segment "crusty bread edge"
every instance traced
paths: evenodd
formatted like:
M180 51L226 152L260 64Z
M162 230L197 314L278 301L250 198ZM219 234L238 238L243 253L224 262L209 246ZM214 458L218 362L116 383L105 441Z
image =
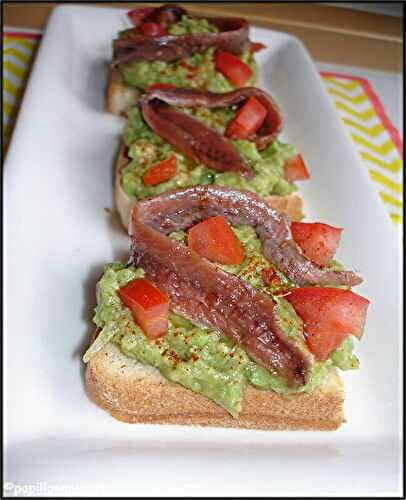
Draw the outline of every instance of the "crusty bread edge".
M286 213L292 221L299 221L303 219L305 215L304 212L304 202L302 196L298 192L294 192L290 194L283 196L270 195L264 198L265 200L270 207L280 212Z
M272 391L261 391L250 386L246 388L242 411L239 418L234 418L218 405L209 399L164 378L155 368L141 364L123 355L114 344L109 343L88 363L85 375L86 390L94 402L117 419L127 423L192 425L270 430L335 430L345 421L343 410L344 394L342 382L336 370L332 369L322 387L310 394L299 394L287 396L280 395Z
M128 232L131 210L135 200L127 195L124 190L122 184L122 170L129 161L126 157L125 152L125 146L122 142L119 149L114 169L114 191L115 205L124 229Z
M117 68L110 68L106 92L106 111L116 115L122 115L131 107L135 105L138 101L140 94L139 90L136 89L125 84L122 79L120 72Z
M125 147L122 143L120 147L115 166L115 200L116 208L120 216L121 221L127 232L129 224L131 211L134 200L127 195L124 190L122 184L122 169L129 162L125 155ZM285 196L276 196L272 195L265 198L265 201L273 208L277 210L288 214L291 220L298 221L304 218L303 207L303 199L299 193L295 192Z

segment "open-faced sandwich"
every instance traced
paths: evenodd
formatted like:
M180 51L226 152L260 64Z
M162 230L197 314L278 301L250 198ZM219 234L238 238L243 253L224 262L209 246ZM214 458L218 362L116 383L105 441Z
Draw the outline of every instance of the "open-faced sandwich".
M107 110L116 114L120 114L136 103L142 91L153 84L162 83L184 88L195 88L220 93L244 86L256 85L256 70L254 53L264 47L261 43L250 43L247 20L240 18L207 18L191 15L183 8L174 4L168 4L160 7L137 8L127 14L134 27L121 31L113 43L113 55L107 92Z
M131 208L134 201L173 190L198 185L213 184L253 192L265 198L272 207L287 213L294 221L303 218L303 201L294 182L307 179L309 175L303 159L292 146L277 139L282 127L282 116L276 103L266 92L254 87L248 87L221 94L192 89L173 88L167 85L157 84L147 89L137 105L133 106L128 113L128 119L115 169L115 192L116 206L124 226L128 227Z
M344 270L333 258L341 237L341 229L318 223L291 222L287 215L276 211L255 194L213 185L203 185L167 193L139 201L133 206L130 225L131 257L129 263L108 264L97 286L96 335L85 355L87 389L93 400L117 418L129 422L193 424L269 429L336 429L344 420L343 407L344 391L336 368L344 370L358 368L358 361L353 352L354 345L362 334L369 301L350 290L362 281L356 273Z

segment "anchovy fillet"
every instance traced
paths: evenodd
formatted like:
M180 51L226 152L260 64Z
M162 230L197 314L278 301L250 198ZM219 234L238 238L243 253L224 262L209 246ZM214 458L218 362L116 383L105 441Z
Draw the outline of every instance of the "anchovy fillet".
M194 54L203 52L209 48L214 47L236 54L241 54L248 46L249 42L248 23L244 18L226 18L190 16L184 8L173 5L166 5L155 10L143 19L143 22L173 23L179 21L184 14L197 19L206 19L219 30L215 33L203 33L183 35L146 36L138 33L134 30L129 30L128 36L114 40L113 44L114 56L112 66L130 63L137 60L174 62L188 57Z
M132 263L143 267L148 278L158 286L170 299L173 310L199 324L219 329L243 346L253 359L275 374L285 377L293 388L306 383L313 360L312 355L301 350L292 338L281 329L278 307L268 295L254 288L239 278L220 269L179 242L171 239L166 235L175 230L188 228L197 221L215 215L223 215L233 224L251 224L262 239L265 255L280 267L282 271L298 284L316 284L317 278L327 283L338 282L359 282L360 278L348 271L338 272L325 271L311 264L300 252L291 237L289 219L266 205L261 199L254 195L216 186L200 186L169 193L135 203L130 225L132 244Z

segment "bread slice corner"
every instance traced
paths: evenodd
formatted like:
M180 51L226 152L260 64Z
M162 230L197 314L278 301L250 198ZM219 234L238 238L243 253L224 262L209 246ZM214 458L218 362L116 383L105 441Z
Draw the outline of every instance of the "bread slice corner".
M269 430L335 430L345 421L343 410L344 394L342 382L336 370L332 369L321 388L310 394L280 395L272 391L261 391L250 386L246 388L242 411L239 418L234 418L224 409L209 399L163 377L157 369L140 363L123 355L116 345L109 343L88 363L85 376L86 386L89 395L94 402L117 419L127 423L166 424L191 425Z
M296 221L301 221L304 217L304 209L303 211L304 204L302 196L298 192L294 192L288 195L282 196L271 195L266 197L265 200L268 204L270 206L276 210L285 213L289 216L291 220Z
M117 115L121 115L138 102L140 95L140 91L135 88L129 86L124 83L122 77L118 68L110 68L109 72L109 76L106 93L106 110L111 113Z
M123 142L120 146L115 165L114 184L114 191L115 205L124 229L128 232L132 206L136 200L127 195L122 185L122 171L129 160L126 155L126 148Z

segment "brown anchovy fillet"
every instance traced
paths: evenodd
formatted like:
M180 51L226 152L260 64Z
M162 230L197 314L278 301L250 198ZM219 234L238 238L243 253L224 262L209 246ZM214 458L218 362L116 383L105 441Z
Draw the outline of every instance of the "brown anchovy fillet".
M289 248L289 223L285 217L269 208L255 195L213 186L200 186L141 201L134 205L130 228L132 243L132 263L143 267L148 278L170 297L171 309L196 323L216 328L224 332L245 348L252 358L272 372L286 378L290 386L297 387L306 383L313 360L312 356L300 350L291 337L287 336L281 328L278 307L269 296L256 289L237 277L223 271L182 244L164 235L176 229L184 229L192 225L195 221L219 214L226 216L234 224L252 224L262 236L264 241L275 239L277 243L286 240ZM267 249L274 253L275 249L271 246Z
M241 105L253 95L267 108L267 115L263 124L257 132L248 138L257 144L257 148L262 148L275 139L282 127L282 118L278 107L271 97L261 90L253 87L248 87L223 94L219 94L191 89L155 89L145 93L140 102L144 119L157 134L165 139L189 158L197 163L202 163L217 171L234 171L239 172L247 177L253 177L254 173L245 162L230 140L220 133L193 117L171 106L192 107L202 106L207 108L228 107L234 105Z
M226 18L191 16L183 8L173 5L166 5L154 11L143 20L143 22L158 22L162 24L175 22L181 19L182 15L187 15L196 19L206 19L220 31L216 33L204 33L184 35L168 35L153 37L135 33L131 34L129 29L125 37L114 40L113 44L114 56L112 65L115 66L139 60L172 62L189 57L194 54L203 52L209 48L214 47L236 54L241 54L249 45L248 32L248 22L242 18Z
M160 136L165 139L187 157L197 163L202 163L217 171L235 171L252 178L254 173L245 162L231 142L224 136L195 118L153 97L153 94L147 94L141 100L141 104L143 116L148 125Z
M282 130L283 122L282 116L279 107L269 94L258 88L254 87L246 87L222 94L218 94L201 90L177 88L179 89L152 89L147 92L142 99L141 103L145 119L156 132L161 135L159 129L154 127L154 121L150 111L148 114L148 106L157 106L155 99L171 105L183 107L197 107L199 106L211 109L236 105L242 106L250 97L254 97L266 108L267 112L264 122L258 131L247 138L256 144L259 149L263 149L268 144L272 142ZM197 120L193 119L203 127L207 129L208 127ZM173 123L167 123L168 132L172 127ZM196 142L202 132L195 136ZM223 137L220 133L219 136Z
M189 319L196 324L218 329L226 334L243 347L253 359L273 373L285 377L291 387L297 387L305 384L308 379L309 369L313 361L312 356L301 352L290 337L286 336L280 325L278 307L269 296L258 291L237 277L223 271L182 244L173 240L141 222L140 219L143 208L136 204L132 216L132 262L145 270L147 278L169 297L171 310Z
M353 286L362 282L362 277L351 271L332 271L319 267L302 254L291 233L288 215L276 211L270 207L259 197L253 193L240 191L216 185L203 185L167 193L144 200L138 204L138 213L141 221L151 227L166 234L176 230L182 230L188 228L196 222L215 215L223 215L232 225L249 225L253 226L262 242L264 255L283 272L285 276L299 286L321 285L326 286Z

